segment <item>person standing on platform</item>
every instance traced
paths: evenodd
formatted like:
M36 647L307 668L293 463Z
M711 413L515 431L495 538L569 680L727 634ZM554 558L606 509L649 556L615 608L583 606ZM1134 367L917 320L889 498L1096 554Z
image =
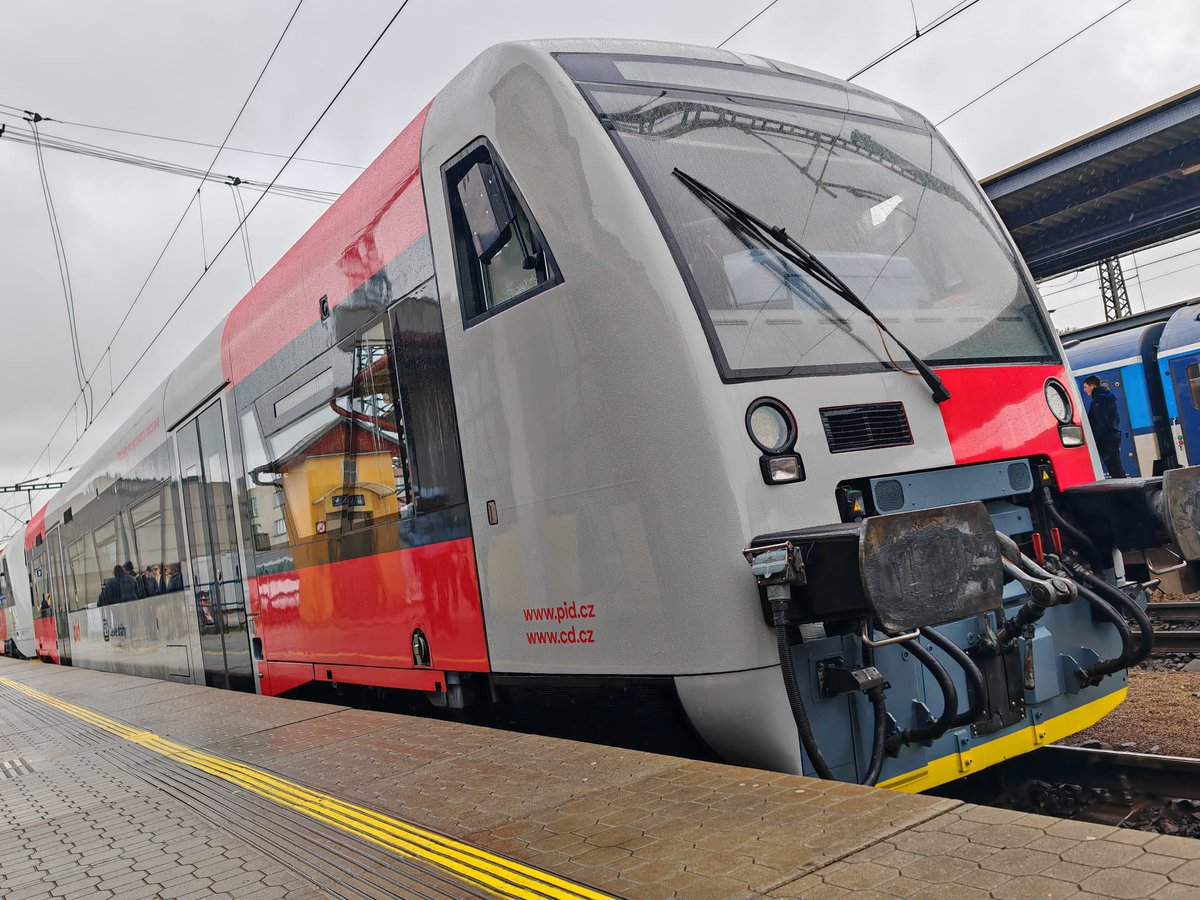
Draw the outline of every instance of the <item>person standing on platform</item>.
M1121 428L1116 396L1096 375L1084 379L1083 387L1090 399L1088 414L1100 457L1109 476L1115 478L1125 478L1121 448Z

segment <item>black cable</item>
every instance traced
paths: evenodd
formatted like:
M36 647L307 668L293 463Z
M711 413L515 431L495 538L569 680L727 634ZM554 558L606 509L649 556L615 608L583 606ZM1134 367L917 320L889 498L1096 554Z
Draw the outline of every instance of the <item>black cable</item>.
M775 607L775 627L778 653L790 709L799 735L800 742L818 777L827 780L834 780L835 776L817 745L800 691L792 658L786 616L786 603Z
M888 754L895 755L903 745L937 739L948 731L957 715L958 700L956 688L948 673L917 638L903 643L900 646L912 654L933 677L942 694L943 708L938 717L929 723L904 729L887 739Z
M969 685L974 691L968 690L968 698L973 693L974 699L970 701L967 709L957 714L950 724L950 728L957 728L972 724L977 721L982 711L986 693L984 678L979 668L966 652L942 633L932 628L922 628L921 633L924 638L947 654L963 670Z
M1085 686L1099 684L1103 677L1128 668L1138 652L1134 648L1131 633L1123 615L1110 604L1086 586L1077 582L1079 596L1084 598L1096 613L1109 622L1118 631L1122 648L1121 653L1116 657L1106 660L1102 660L1091 666L1080 667L1079 671L1084 681Z
M1153 651L1154 631L1153 626L1145 610L1123 591L1093 573L1071 563L1063 563L1076 580L1082 580L1095 591L1107 598L1114 608L1121 609L1137 623L1139 630L1138 647L1129 662L1132 666L1149 658Z
M1133 0L1124 0L1121 3L1030 62L958 108L935 124L935 127L939 127L947 121L962 112L1053 53L1124 7Z

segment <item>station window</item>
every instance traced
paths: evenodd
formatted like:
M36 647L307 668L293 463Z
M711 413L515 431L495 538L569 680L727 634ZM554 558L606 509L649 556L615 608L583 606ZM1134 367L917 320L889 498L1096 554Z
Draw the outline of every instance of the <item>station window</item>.
M1191 402L1194 409L1200 410L1200 363L1193 363L1186 368L1186 376L1190 393Z
M503 164L485 139L480 139L468 147L446 166L445 171L458 278L465 325L489 316L502 307L526 298L562 281L546 241Z

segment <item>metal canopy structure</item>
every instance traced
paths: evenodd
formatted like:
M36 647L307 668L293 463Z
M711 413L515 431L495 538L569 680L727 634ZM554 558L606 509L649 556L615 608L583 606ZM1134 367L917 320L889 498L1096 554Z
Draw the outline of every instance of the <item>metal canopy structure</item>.
M1200 85L983 180L983 186L1018 245L1035 278L1041 280L1147 246L1200 231Z

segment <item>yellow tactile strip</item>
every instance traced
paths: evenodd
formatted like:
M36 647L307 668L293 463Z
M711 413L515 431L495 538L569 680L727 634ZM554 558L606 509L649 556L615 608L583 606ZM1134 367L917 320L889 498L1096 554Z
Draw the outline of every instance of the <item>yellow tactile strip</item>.
M310 818L405 857L438 867L464 881L503 896L531 900L550 898L566 900L609 900L609 895L430 830L308 788L253 767L191 748L68 702L2 676L0 683L92 726L295 811Z

